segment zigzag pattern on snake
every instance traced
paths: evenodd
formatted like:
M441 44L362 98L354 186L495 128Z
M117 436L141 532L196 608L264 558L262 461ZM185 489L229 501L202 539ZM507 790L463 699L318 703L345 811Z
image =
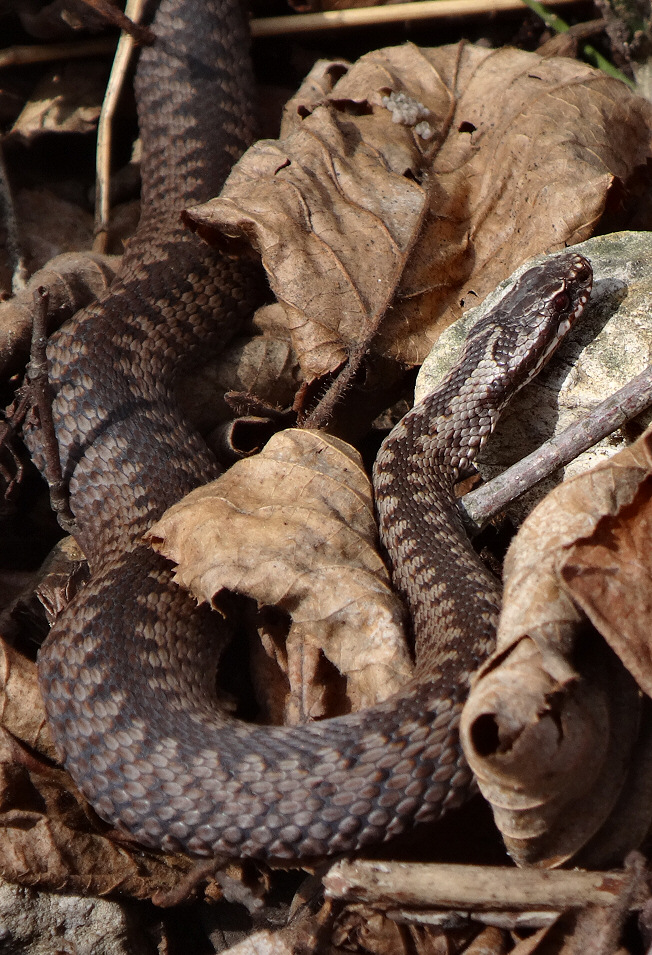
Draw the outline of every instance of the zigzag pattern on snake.
M580 314L591 290L591 268L584 258L570 252L525 275L505 304L474 329L462 360L437 393L408 414L383 445L374 471L381 535L392 560L395 582L411 610L416 641L417 677L400 695L366 712L296 728L257 727L224 717L214 705L216 619L173 584L168 564L141 543L142 534L173 501L220 472L210 453L181 417L172 394L178 368L228 341L255 298L246 268L217 255L180 227L179 209L216 195L231 165L250 140L252 94L245 27L237 0L163 0L154 22L157 44L141 53L137 87L144 156L143 211L140 227L126 254L120 276L102 301L81 313L54 336L48 348L56 429L80 542L90 561L93 579L60 616L39 656L39 675L49 718L67 769L100 815L147 846L193 853L295 859L351 850L386 839L463 801L472 780L459 748L458 722L470 675L493 643L499 588L483 568L465 535L451 487L487 436L507 397L526 380L569 323ZM38 439L29 439L38 462Z

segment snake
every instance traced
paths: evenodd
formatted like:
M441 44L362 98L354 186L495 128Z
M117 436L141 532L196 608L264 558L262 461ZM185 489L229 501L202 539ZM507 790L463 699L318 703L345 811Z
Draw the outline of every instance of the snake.
M215 702L216 647L224 628L220 615L200 606L173 581L171 565L143 541L144 534L169 505L222 470L180 411L174 393L179 374L222 347L240 329L258 294L250 266L209 247L182 225L180 210L216 195L234 162L254 137L253 90L246 22L237 0L162 0L151 25L157 41L141 52L135 83L143 148L142 218L108 293L52 334L47 348L54 424L78 540L88 559L92 578L57 618L38 656L38 675L51 729L66 769L100 817L143 847L198 856L298 860L351 851L381 842L464 802L474 786L460 747L458 723L472 673L493 646L501 589L474 552L456 502L453 485L466 473L508 398L533 376L586 305L593 281L589 261L568 250L525 273L503 300L472 329L459 362L434 392L405 416L384 441L375 464L374 481L381 540L391 562L394 583L411 613L416 659L414 676L400 693L364 711L293 727L255 725L226 715ZM26 438L38 467L45 467L38 429Z

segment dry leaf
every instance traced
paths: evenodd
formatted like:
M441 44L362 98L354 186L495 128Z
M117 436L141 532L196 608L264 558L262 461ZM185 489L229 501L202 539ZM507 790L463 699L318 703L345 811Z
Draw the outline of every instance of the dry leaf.
M205 433L222 421L232 419L233 412L224 395L234 392L252 396L271 407L280 408L291 406L299 384L299 372L297 360L286 333L285 337L266 328L262 333L247 339L238 340L213 361L199 369L193 369L177 390L177 396L183 412L201 433ZM269 306L258 311L269 314L275 306Z
M462 929L445 931L436 926L412 924L403 919L401 909L394 910L391 917L363 905L352 905L346 907L339 917L333 933L338 952L362 952L377 955L451 955L459 951L468 951L465 943L477 932L477 927L467 926ZM483 955L502 955L502 952L487 952ZM397 898L400 898L400 887L397 891Z
M482 930L475 940L464 950L465 955L507 955L507 952L513 951L511 942L504 932L497 928L491 926Z
M49 269L51 260L60 254L91 249L93 233L93 215L85 209L59 196L44 187L19 190L15 197L15 211L19 224L19 237L29 275L41 268Z
M88 60L69 63L61 70L48 76L40 82L12 128L10 136L28 142L35 136L45 132L85 133L93 131L97 124L106 84L106 65L100 61L96 62Z
M37 682L36 665L0 639L0 725L16 738L37 752L50 759L56 759L56 750L51 736L44 705Z
M637 678L649 681L647 634L642 615L649 604L648 576L643 559L652 453L652 431L630 448L589 472L565 482L532 512L510 549L505 565L505 596L496 652L479 673L462 716L462 738L466 755L493 810L511 856L520 863L553 865L579 856L595 863L613 858L640 844L651 823L652 752L649 704L642 705L638 689L623 666L592 631L587 632L584 615L571 597L573 590L560 584L560 575L580 591L598 629L607 620L602 633ZM618 573L605 559L616 537L627 544ZM618 599L606 587L618 580ZM626 558L637 554L638 564L628 565ZM607 581L599 572L607 565ZM631 633L633 647L624 638Z
M457 317L472 291L480 299L530 256L587 239L603 212L609 189L645 166L649 156L652 107L614 79L569 59L547 59L512 49L489 50L462 44L426 50L410 45L377 51L364 56L325 93L316 95L345 68L339 62L330 75L322 64L315 82L309 77L304 104L295 96L296 111L286 115L281 140L258 142L235 168L220 198L190 211L189 219L202 234L217 241L219 232L249 239L261 255L273 289L288 312L294 343L305 373L314 377L334 369L373 335L373 350L413 364L422 361L439 332Z
M91 8L88 4L75 2L71 3L67 0L49 0L45 4L36 6L29 0L15 0L13 7L25 31L32 37L51 43L57 39L68 40L79 35L80 31L95 33L106 29L106 14L102 11Z
M652 473L648 474L640 484L632 501L614 514L608 513L601 517L591 535L580 540L571 547L561 569L561 575L567 590L619 657L648 696L652 696L652 646L650 640L650 624L652 617ZM651 453L648 463L652 472L652 440L643 447Z
M88 253L65 253L51 260L47 266L32 276L24 289L10 300L0 303L0 376L7 377L22 367L29 354L34 308L34 291L41 286L47 287L49 294L48 317L56 316L62 321L103 293L113 279L117 262L117 257Z
M200 600L209 601L224 588L252 597L261 605L274 605L290 614L292 622L287 651L292 695L286 706L287 713L314 715L311 703L305 705L304 662L323 653L348 680L347 695L353 708L367 707L399 690L411 676L411 662L402 631L402 606L392 592L387 570L377 552L376 529L370 485L357 452L340 440L314 432L294 430L277 433L258 456L238 463L213 484L197 489L168 511L151 532L155 547L178 564L176 579Z

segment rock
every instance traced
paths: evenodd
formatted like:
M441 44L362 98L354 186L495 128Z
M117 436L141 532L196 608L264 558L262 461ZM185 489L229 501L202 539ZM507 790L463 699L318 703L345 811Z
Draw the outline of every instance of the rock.
M478 468L487 481L583 416L649 366L652 347L652 271L652 233L623 232L611 235L595 237L572 248L590 259L594 272L594 288L588 309L550 363L537 378L518 394L503 415L495 433L479 457ZM441 336L422 367L415 390L415 401L420 400L433 389L456 359L469 328L491 308L524 271L547 257L541 256L523 265L479 306L470 310ZM649 408L646 413L583 454L521 498L509 511L518 522L563 477L586 470L622 449L641 433L652 418Z
M109 900L69 895L39 892L0 881L0 952L15 955L50 955L54 952L69 953L76 955L137 955L155 950L154 944L135 924L126 907Z

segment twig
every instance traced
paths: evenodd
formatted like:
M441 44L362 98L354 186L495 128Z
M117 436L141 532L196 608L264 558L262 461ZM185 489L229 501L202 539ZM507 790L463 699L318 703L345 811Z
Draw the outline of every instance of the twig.
M29 65L40 62L49 62L59 60L68 60L74 58L89 58L113 53L116 45L115 39L99 38L76 42L71 42L55 44L16 45L0 51L0 69L23 65Z
M411 2L364 8L327 11L316 13L253 19L250 24L253 37L259 37L372 25L411 20L435 19L443 17L467 16L522 9L524 0L422 0L422 2ZM574 2L575 0L554 0L554 6Z
M605 73L623 82L631 89L636 91L636 85L592 46L584 43L581 48L584 56ZM566 22L555 14L546 9L544 5L536 0L522 0L526 5L545 22L547 26L559 33L569 32L570 27Z
M541 480L566 464L636 416L652 404L652 365L614 394L598 405L586 418L579 420L503 473L478 489L467 494L460 502L471 522L480 527L494 515Z
M624 924L630 912L634 906L635 899L640 896L641 889L645 888L647 875L645 858L641 853L634 851L629 854L625 861L624 868L624 874L629 878L623 885L619 897L609 912L609 918L605 920L605 926L599 933L598 937L591 940L595 944L594 955L608 955L617 951L619 942Z
M566 32L558 33L541 44L537 49L537 53L542 57L561 56L577 57L580 42L604 32L607 23L604 17L572 25Z
M24 475L24 468L20 457L14 446L14 440L17 432L23 423L29 410L30 404L27 396L19 392L16 397L16 401L12 405L5 413L5 420L0 421L0 452L6 452L10 462L8 467L0 458L0 476L5 484L3 495L4 500L9 501L13 493L21 483Z
M34 323L33 327L31 357L27 372L27 376L34 401L39 413L42 450L45 463L45 476L49 485L51 506L64 530L71 532L74 528L74 519L69 507L68 489L63 479L58 445L52 414L52 395L48 378L48 364L46 352L47 340L47 332L46 328L49 297L47 290L42 287L34 292Z
M398 904L409 907L482 911L521 911L530 909L560 911L594 905L609 907L622 907L624 897L628 908L640 909L648 896L648 890L630 870L603 872L553 870L527 870L505 867L462 865L439 863L404 863L358 860L336 862L323 879L327 897L397 908Z
M352 350L346 363L319 402L307 417L299 419L298 423L302 428L319 430L326 428L334 413L336 407L353 383L367 354L373 335L369 335Z
M134 16L134 8L128 4L124 13L107 0L84 0L87 6L99 13L107 22L116 26L124 32L132 37L135 42L141 45L154 44L155 36L152 30L139 23L141 12L137 4L138 13Z
M109 189L110 185L111 137L111 127L118 100L121 93L129 62L137 43L133 36L123 32L117 46L98 125L98 133L96 163L96 175L97 181L95 211L95 239L93 249L97 252L105 252L107 247L110 209ZM144 0L129 0L124 12L129 18L129 22L140 20L143 14Z

